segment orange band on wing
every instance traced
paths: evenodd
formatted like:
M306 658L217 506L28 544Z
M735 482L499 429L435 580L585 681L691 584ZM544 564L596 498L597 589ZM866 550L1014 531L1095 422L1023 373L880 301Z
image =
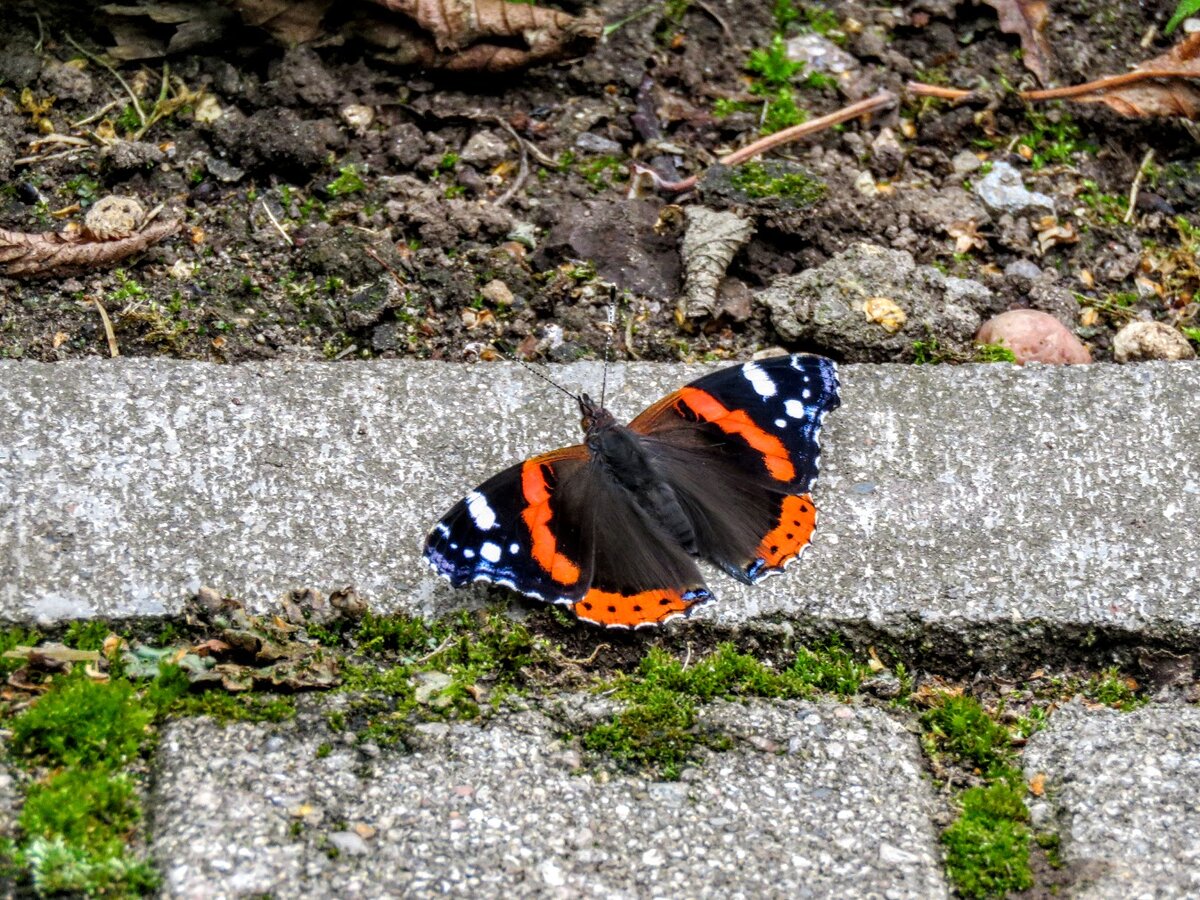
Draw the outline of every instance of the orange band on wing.
M793 558L810 542L815 526L816 509L808 494L784 497L778 525L764 537L756 552L766 568L778 568Z
M691 606L710 598L709 592L702 588L687 592L691 597L685 597L682 591L675 589L651 590L629 595L592 588L582 599L573 605L573 611L578 618L601 625L631 627L660 622L667 618L686 612Z
M751 448L762 454L769 474L778 481L789 482L795 478L796 472L787 448L779 438L763 430L742 410L730 411L707 392L686 386L678 392L679 400L686 404L698 417L715 425L727 434L737 435L747 442Z
M580 579L580 568L558 550L556 537L549 526L553 516L549 501L551 494L540 462L535 459L525 462L522 468L522 490L527 505L521 514L531 536L531 554L536 562L547 572L552 580L564 585L572 585Z

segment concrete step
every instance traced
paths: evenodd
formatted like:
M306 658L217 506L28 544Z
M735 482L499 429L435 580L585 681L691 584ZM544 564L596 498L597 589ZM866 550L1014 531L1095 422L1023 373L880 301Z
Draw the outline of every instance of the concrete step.
M1026 776L1045 775L1045 798L1030 805L1034 823L1060 835L1062 857L1077 871L1074 896L1096 900L1145 900L1152 898L1192 898L1200 896L1200 806L1195 799L1200 778L1200 708L1148 707L1125 713L1073 703L1055 711L1046 728L1031 739L1023 757Z
M453 591L426 568L419 555L423 538L440 513L481 480L526 455L579 440L572 403L519 366L505 363L458 366L430 363L211 365L157 359L55 364L0 361L0 616L17 621L175 612L196 587L207 583L261 608L287 588L355 585L379 609L438 615L482 595ZM720 601L699 615L726 628L797 623L861 631L947 658L972 654L977 661L1069 649L1105 637L1192 647L1200 645L1200 557L1192 543L1200 522L1200 417L1188 414L1200 392L1200 362L1130 366L1012 367L843 366L843 407L827 420L817 498L822 514L816 542L786 576L746 588L715 572L710 582ZM609 367L609 407L625 418L706 368L631 363ZM553 370L561 384L598 393L602 366L591 362Z
M165 898L220 898L264 895L340 898L452 895L479 897L839 897L936 898L948 896L931 814L936 801L922 776L919 747L902 723L875 709L835 703L780 702L773 704L714 704L701 709L701 722L733 736L735 744L677 782L650 782L632 777L577 774L578 755L559 741L554 723L537 712L505 714L480 727L472 724L422 726L416 752L367 752L328 730L315 707L285 725L216 725L204 719L174 723L162 738L155 781L153 853L160 867Z

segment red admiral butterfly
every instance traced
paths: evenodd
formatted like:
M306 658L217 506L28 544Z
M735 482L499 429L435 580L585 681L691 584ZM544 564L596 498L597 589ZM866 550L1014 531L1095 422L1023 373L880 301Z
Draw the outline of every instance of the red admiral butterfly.
M662 623L713 599L693 558L706 558L740 582L751 584L783 570L809 544L817 515L810 495L819 467L818 437L824 415L840 405L835 363L820 356L796 354L724 369L701 378L650 406L626 427L585 394L578 398L586 442L535 457L499 473L467 495L443 517L426 540L425 558L457 587L483 579L541 600L566 605L582 620L611 627L635 627Z

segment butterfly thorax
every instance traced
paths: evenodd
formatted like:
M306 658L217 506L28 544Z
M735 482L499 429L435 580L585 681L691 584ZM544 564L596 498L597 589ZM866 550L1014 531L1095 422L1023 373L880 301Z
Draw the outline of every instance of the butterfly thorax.
M649 454L640 436L630 429L618 424L612 414L585 395L579 401L586 433L585 443L594 464L601 468L613 488L626 491L639 509L690 553L696 553L696 538L692 524L684 510L675 491L663 477Z

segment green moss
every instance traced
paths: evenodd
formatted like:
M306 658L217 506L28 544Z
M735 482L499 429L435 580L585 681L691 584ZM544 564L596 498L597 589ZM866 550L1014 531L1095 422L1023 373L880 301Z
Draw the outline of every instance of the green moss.
M1060 106L1053 111L1053 116L1032 107L1026 108L1028 131L1018 139L1018 146L1029 147L1031 166L1036 170L1052 163L1067 163L1077 154L1098 152L1096 145L1081 140L1081 129L1064 109Z
M27 791L19 822L26 837L53 840L57 835L69 844L108 856L119 855L124 846L120 836L131 831L140 819L135 786L127 776L111 774L102 768L68 768L60 771L46 781L33 784Z
M731 185L753 199L777 197L803 205L810 205L820 200L826 194L826 184L802 172L790 171L779 173L777 169L760 162L748 162L734 169L730 177Z
M957 760L973 766L985 774L1003 771L1011 756L1011 737L1008 729L994 721L972 696L943 695L939 704L922 715L920 723L924 726L927 744L933 752L949 754Z
M628 171L622 158L606 155L582 160L576 166L576 170L593 189L599 191L611 186L615 183L628 181Z
M1012 350L1001 343L976 344L975 353L975 361L987 363L1016 363L1016 357Z
M689 668L662 648L652 648L642 660L636 673L616 679L614 695L627 705L610 719L591 728L583 737L583 748L639 770L651 770L664 779L675 779L700 745L720 750L728 745L727 737L697 728L697 704L719 699L808 697L828 690L845 696L856 691L868 669L857 663L837 644L833 642L814 651L800 649L792 665L780 672L724 643Z
M14 755L27 761L53 766L119 766L134 758L138 753L154 713L144 706L129 682L115 679L107 683L93 682L80 672L55 680L52 689L27 710L12 721L11 751Z
M1082 693L1090 700L1124 711L1129 711L1146 704L1147 699L1138 695L1136 682L1122 675L1117 667L1112 667L1096 675L1091 676L1083 686Z
M1029 861L1030 831L1026 823L1028 819L1018 772L1016 778L999 780L985 787L972 788L962 795L960 816L943 834L941 839L947 850L947 871L958 895L972 898L1001 897L1011 891L1022 891L1034 886Z
M217 689L195 694L187 694L177 699L165 712L172 717L188 717L207 716L222 724L237 721L266 722L280 722L293 718L296 712L295 701L292 696L250 693L230 694Z
M365 190L365 184L356 167L351 165L340 168L338 177L326 185L325 190L328 195L335 198L345 196Z
M104 621L92 619L94 620L80 620L72 622L68 625L63 641L68 647L85 651L101 651L105 639L111 631Z

